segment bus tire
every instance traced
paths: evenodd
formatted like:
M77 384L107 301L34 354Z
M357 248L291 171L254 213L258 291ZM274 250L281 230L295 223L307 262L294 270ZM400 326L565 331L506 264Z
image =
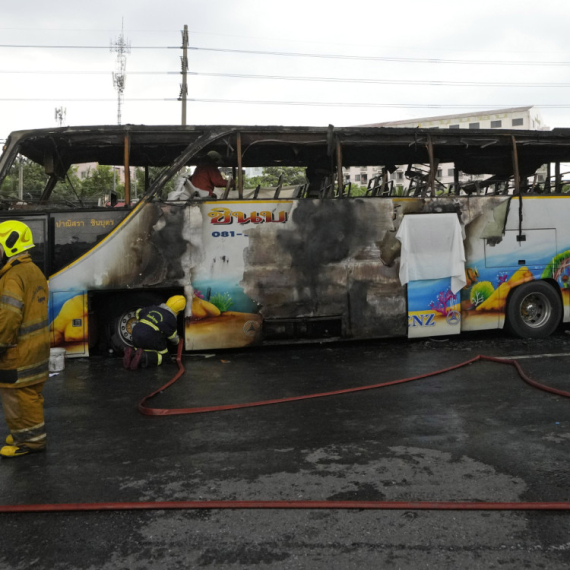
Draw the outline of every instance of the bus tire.
M165 296L159 294L143 292L126 295L121 295L107 304L105 312L105 323L106 321L105 334L108 347L118 354L124 353L125 349L132 346L132 324L136 316L136 311L140 308L165 302Z
M544 281L536 281L521 285L514 289L509 297L506 314L507 320L507 327L512 334L521 338L545 338L552 334L559 325L562 315L562 303L558 292L548 283Z

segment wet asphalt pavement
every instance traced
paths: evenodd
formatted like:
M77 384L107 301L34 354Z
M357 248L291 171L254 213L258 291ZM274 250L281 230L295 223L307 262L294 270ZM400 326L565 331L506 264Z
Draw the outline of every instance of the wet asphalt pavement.
M45 391L48 452L0 462L0 504L20 504L203 500L541 501L570 501L570 400L531 388L520 379L513 367L482 361L443 375L378 390L272 406L189 416L145 417L136 410L136 402L166 382L177 371L174 362L153 370L125 372L118 358L96 357L67 361L65 371L50 379ZM567 569L570 563L570 512L509 512L317 510L245 510L169 511L137 511L30 514L0 514L0 568L73 570L225 568L384 568L389 569L524 568ZM561 331L547 341L514 340L499 332L471 334L445 340L394 340L263 348L184 357L187 374L148 404L162 408L225 404L284 397L377 383L439 370L482 354L497 356L551 355L519 360L531 378L570 392L570 336Z

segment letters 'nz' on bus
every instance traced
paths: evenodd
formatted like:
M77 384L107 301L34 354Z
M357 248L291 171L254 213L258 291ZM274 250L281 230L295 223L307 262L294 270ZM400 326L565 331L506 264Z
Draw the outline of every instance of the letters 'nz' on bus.
M520 337L542 337L551 334L561 322L570 322L570 198L562 169L570 159L570 131L463 131L380 128L234 127L230 126L156 127L128 126L75 128L12 132L0 160L0 219L19 219L31 225L35 238L34 258L49 277L52 345L65 347L69 355L86 355L97 348L121 350L131 342L131 325L138 306L164 301L169 294L184 294L189 302L180 326L187 351L236 347L275 341L406 336L421 337L505 327ZM120 207L84 207L58 201L53 190L73 167L84 162L125 167L125 203ZM235 187L220 188L212 198L170 199L167 187L212 149L234 170ZM297 186L244 189L243 168L271 166L306 168L306 180ZM7 197L6 181L22 160L42 166L46 182L36 196ZM344 178L343 168L357 165L377 166L377 175L358 196ZM139 201L132 203L131 167L146 171L144 190L139 187ZM437 180L438 164L453 163L455 183L445 186ZM395 187L390 173L403 165L410 183L408 188Z

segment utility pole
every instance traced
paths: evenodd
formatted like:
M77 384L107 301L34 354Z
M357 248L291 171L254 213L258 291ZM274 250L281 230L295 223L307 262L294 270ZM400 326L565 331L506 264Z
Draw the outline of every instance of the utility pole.
M188 60L187 54L188 44L188 26L184 24L184 29L182 32L182 46L183 54L181 58L181 65L182 83L180 87L180 93L179 100L182 101L182 118L181 123L184 127L187 123L186 118L187 96L188 92L187 82Z
M113 83L117 93L118 101L117 124L121 125L122 116L121 111L124 98L124 92L126 80L126 54L130 53L130 42L124 38L123 29L123 21L120 35L115 42L111 42L110 52L117 52L116 70L113 74Z
M19 163L19 179L18 192L19 200L23 202L23 157L20 156Z

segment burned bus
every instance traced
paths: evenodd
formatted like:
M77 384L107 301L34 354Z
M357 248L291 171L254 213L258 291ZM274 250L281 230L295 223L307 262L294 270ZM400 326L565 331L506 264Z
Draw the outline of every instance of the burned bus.
M570 157L570 131L431 130L396 128L193 126L143 126L127 125L18 131L9 136L0 161L0 219L18 219L31 226L36 244L32 256L49 278L51 344L65 347L69 355L87 355L96 348L120 352L132 342L131 327L137 307L163 301L171 294L183 294L189 302L179 328L187 350L220 349L275 342L451 335L466 331L503 328L520 337L545 337L570 318L570 197L563 170ZM54 190L73 168L86 163L124 167L125 201L120 207L54 201ZM205 153L216 150L236 180L209 197L189 197L167 191L173 180L180 180ZM245 188L244 173L249 167L304 167L307 179L295 186ZM6 197L6 178L21 159L42 167L42 191L35 197ZM361 165L376 166L377 176L356 196L342 169ZM133 203L131 173L133 166L146 173L138 202ZM455 182L445 185L438 181L438 164L453 164ZM404 188L395 186L390 173L402 167L410 183Z

